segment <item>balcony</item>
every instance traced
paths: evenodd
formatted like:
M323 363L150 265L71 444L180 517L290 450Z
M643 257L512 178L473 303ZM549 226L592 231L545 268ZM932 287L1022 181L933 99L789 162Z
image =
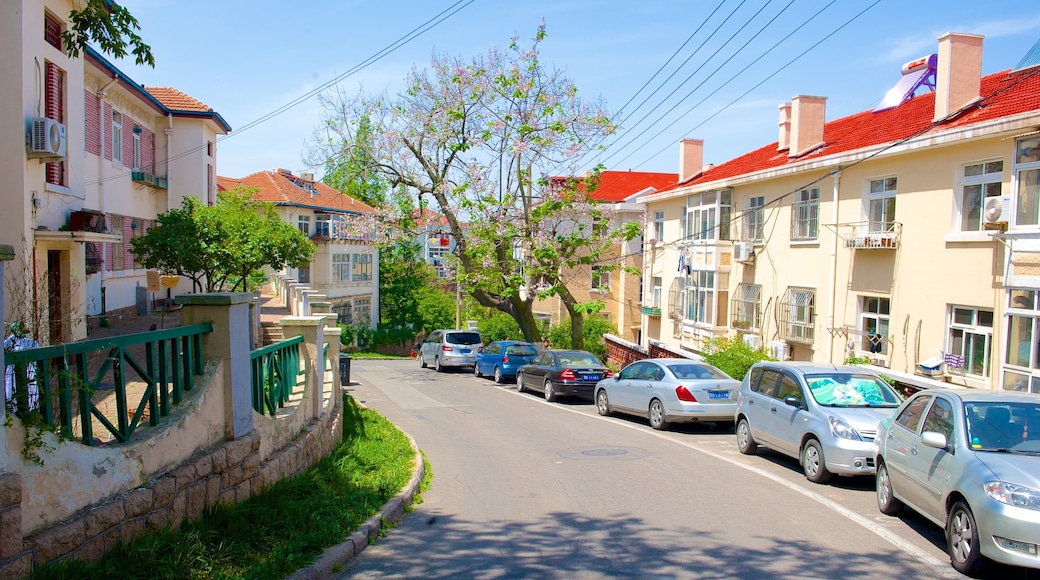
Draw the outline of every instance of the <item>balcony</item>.
M893 250L899 247L901 236L901 222L864 222L855 224L839 224L839 236L844 240L844 247L856 250L871 250L875 249L886 250Z
M661 307L647 306L641 306L641 314L645 315L649 317L661 317Z
M168 188L167 182L167 178L155 176L142 171L133 171L131 176L133 182L149 186L150 187L164 190Z

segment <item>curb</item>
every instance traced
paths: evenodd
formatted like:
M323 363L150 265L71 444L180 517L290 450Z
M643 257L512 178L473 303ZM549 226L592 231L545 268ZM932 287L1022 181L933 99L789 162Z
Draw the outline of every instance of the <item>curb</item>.
M406 507L411 505L415 496L419 491L425 472L423 457L415 441L411 435L402 431L407 437L415 455L415 463L410 481L376 513L364 522L340 544L326 549L312 564L288 576L286 580L310 580L325 579L343 573L343 570L336 571L359 554L370 544L377 540L380 532L388 524L395 524L403 518Z

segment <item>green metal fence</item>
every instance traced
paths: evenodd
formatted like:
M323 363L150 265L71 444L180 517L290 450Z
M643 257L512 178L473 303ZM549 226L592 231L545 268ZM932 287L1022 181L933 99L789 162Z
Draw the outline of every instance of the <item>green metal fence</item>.
M77 438L86 445L96 445L101 441L94 436L94 421L101 425L118 442L128 441L147 413L148 424L154 426L171 411L194 386L194 376L203 373L202 335L212 332L212 324L204 323L181 327L9 352L5 356L8 366L5 378L13 387L13 396L8 402L8 410L23 419L38 411L46 425L57 428L65 438ZM109 388L113 390L116 411L107 413L98 404L96 395ZM129 400L128 391L134 391L133 400ZM144 387L128 389L132 385Z
M251 351L252 402L254 408L258 413L274 415L285 405L298 383L298 378L301 372L299 346L304 340L302 335Z

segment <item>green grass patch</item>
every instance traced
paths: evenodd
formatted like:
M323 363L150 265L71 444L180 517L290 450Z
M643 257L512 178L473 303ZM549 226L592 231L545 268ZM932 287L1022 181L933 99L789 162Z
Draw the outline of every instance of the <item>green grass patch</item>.
M326 548L341 542L409 482L414 458L407 436L382 416L370 410L360 408L353 399L344 396L344 440L325 458L303 473L280 482L240 504L212 509L199 521L185 524L179 529L154 532L115 548L96 564L77 561L57 562L40 567L30 577L36 580L73 578L80 579L135 578L164 579L280 579L309 564Z
M395 355L372 352L354 352L352 353L346 353L353 359L409 359L409 355Z

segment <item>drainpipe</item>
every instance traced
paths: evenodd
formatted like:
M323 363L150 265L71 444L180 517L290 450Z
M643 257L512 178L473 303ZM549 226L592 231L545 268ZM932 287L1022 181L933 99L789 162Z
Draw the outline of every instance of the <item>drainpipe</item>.
M98 99L99 133L98 177L98 212L104 213L103 193L104 177L103 173L105 133L106 121L104 117L104 101L107 96L107 90L118 81L118 77L111 79L95 93ZM107 278L106 272L106 268L102 267L99 273L102 281ZM102 293L105 289L102 285Z
M838 242L839 237L838 232L838 215L839 185L841 172L839 168L833 174L832 213L832 222L834 226L832 244L830 258L830 284L828 300L829 305L828 324L828 328L834 328L834 323L836 307L835 303L836 299L836 277ZM828 362L833 363L834 343L834 334L828 332Z
M171 174L170 169L173 128L173 118L172 113L168 113L168 128L164 130L166 137L166 147L167 199L166 207L167 213L171 210L171 202L172 198L170 189L171 183Z

